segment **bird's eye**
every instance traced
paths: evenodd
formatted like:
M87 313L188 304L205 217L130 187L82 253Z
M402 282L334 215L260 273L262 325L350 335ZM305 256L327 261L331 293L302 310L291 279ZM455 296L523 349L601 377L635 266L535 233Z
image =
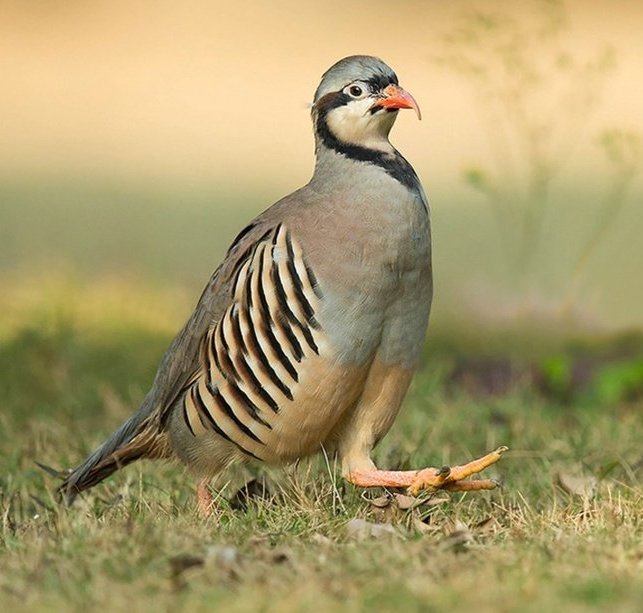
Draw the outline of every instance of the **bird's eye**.
M363 97L366 92L364 86L356 84L348 85L344 90L344 92L353 98L359 98Z

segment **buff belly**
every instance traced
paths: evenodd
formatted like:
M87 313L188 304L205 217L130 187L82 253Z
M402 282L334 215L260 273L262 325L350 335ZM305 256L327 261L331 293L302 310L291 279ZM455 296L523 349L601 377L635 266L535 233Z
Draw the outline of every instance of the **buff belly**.
M187 422L181 411L174 411L170 431L170 441L177 455L198 474L214 476L233 463L252 461L270 464L284 464L321 451L323 444L336 427L356 406L362 393L369 366L344 366L330 363L323 354L312 358L306 369L306 375L292 388L293 400L285 400L276 411L263 411L260 416L265 425L254 419L251 427L254 438L236 430L231 420L218 419L218 427L223 430L224 435L215 432L207 420L193 419ZM192 405L189 399L186 405L189 409Z

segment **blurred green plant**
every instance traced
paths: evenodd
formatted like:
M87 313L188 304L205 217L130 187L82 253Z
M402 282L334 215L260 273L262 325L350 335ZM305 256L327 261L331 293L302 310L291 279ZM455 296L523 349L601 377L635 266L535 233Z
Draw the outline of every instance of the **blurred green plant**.
M560 0L533 0L529 5L521 3L519 12L511 9L469 11L463 15L457 26L444 37L444 50L437 62L459 74L471 89L491 153L488 163L467 166L463 172L465 182L488 202L498 228L505 261L513 273L529 284L543 234L544 222L551 206L555 182L586 133L589 118L599 102L608 76L616 66L614 49L605 46L590 57L584 57L566 48L569 26L564 2ZM589 261L623 207L628 190L641 165L641 138L634 130L610 128L603 131L598 141L610 168L610 178L594 229L582 239L580 251L561 302L561 313L565 315L574 304Z
M639 404L643 398L643 334L634 332L628 332L616 336L612 335L590 341L579 339L556 352L536 361L536 385L546 396L567 404L571 402L581 402L584 406L613 407L618 405Z
M576 299L591 258L603 239L613 226L624 205L629 186L640 171L643 155L643 143L639 134L631 130L615 129L605 129L598 140L612 168L612 176L602 201L594 228L586 238L584 245L576 261L569 284L561 304L561 311L564 316L568 314Z
M597 374L589 390L588 395L593 401L608 405L631 400L640 399L643 394L643 357L636 360L626 360L607 365Z
M547 357L541 364L541 371L544 383L548 391L559 398L568 398L570 394L573 374L573 364L571 359L568 355L561 354Z

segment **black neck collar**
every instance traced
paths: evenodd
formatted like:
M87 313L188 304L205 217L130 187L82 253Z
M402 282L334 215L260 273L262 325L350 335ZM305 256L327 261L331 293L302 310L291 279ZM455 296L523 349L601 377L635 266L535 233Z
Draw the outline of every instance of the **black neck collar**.
M327 148L350 159L361 162L373 164L380 167L393 178L411 190L421 192L419 180L414 170L408 161L396 150L390 153L367 148L359 145L344 142L337 138L328 127L326 117L331 110L347 104L351 99L341 91L327 96L323 104L317 106L315 117L315 131L318 142Z

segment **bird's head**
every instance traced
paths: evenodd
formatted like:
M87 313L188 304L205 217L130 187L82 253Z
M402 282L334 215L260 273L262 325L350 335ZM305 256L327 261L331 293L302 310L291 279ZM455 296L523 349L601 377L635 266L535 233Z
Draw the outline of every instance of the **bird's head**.
M357 55L342 59L325 72L315 93L312 112L317 140L334 149L341 147L359 147L367 150L386 151L391 149L388 139L388 135L394 123L399 109L413 109L421 119L420 110L413 96L399 86L397 77L393 70L380 59L370 56L361 56Z

